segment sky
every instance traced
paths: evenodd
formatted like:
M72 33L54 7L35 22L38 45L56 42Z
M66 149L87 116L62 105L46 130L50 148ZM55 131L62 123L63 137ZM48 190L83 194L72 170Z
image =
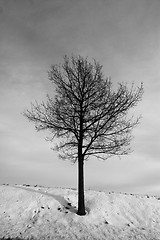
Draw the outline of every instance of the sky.
M45 186L77 187L77 164L73 165L69 162L58 159L57 153L51 150L52 144L44 140L48 136L48 132L35 132L34 124L29 122L22 114L25 109L30 108L30 103L36 100L40 102L46 99L46 94L54 95L54 86L49 82L47 72L51 65L62 63L64 55L79 54L90 59L94 58L103 65L103 71L106 77L111 77L114 84L121 82L133 83L138 87L142 81L144 85L144 92L143 99L134 110L135 117L142 115L140 123L133 131L134 138L131 144L133 151L131 155L111 158L104 162L91 158L85 164L85 185L86 189L90 188L105 189L110 191L144 193L156 194L160 193L160 110L159 106L160 96L160 0L80 0L45 0L7 0L0 0L0 183L37 184Z

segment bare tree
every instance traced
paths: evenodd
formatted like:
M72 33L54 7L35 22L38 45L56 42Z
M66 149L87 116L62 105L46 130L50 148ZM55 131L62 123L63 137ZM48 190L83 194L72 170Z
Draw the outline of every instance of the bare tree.
M38 131L49 129L52 134L51 142L55 138L59 139L58 143L54 147L55 150L61 151L60 157L74 162L78 161L78 215L85 215L84 190L84 174L83 170L84 160L88 159L91 155L104 160L114 155L127 155L130 151L131 131L139 123L139 117L134 120L133 117L127 117L129 109L135 107L142 98L143 92L143 88L142 84L136 88L132 85L130 89L127 88L127 84L120 83L115 91L113 88L110 78L105 78L102 71L102 66L96 61L91 62L86 58L79 56L74 56L70 57L65 56L64 61L62 65L52 65L48 73L50 82L54 82L56 94L54 98L51 98L48 94L46 102L31 104L31 110L27 110L23 113L29 120L35 123L35 126Z

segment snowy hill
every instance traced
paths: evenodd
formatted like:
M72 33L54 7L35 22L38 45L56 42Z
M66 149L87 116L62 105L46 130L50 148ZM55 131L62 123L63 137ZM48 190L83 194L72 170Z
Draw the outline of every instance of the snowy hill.
M48 188L36 186L22 185L2 185L0 188L0 239L55 239L62 240L60 239L70 240L74 239L103 240L111 240L148 239L156 240L160 239L160 198L151 196L115 193L109 193L94 191L85 191L85 200L87 215L83 216L79 216L76 214L77 210L77 191L72 189Z

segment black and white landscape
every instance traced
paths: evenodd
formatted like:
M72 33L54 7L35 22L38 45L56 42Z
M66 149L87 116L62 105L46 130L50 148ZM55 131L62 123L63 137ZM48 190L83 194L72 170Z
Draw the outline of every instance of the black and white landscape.
M160 240L160 105L160 0L8 0L0 0L0 239L33 240L51 239L64 240L80 239L85 240ZM63 58L67 60L66 68L70 83L67 88L69 92L57 98L57 107L53 109L52 101L56 94L56 86L48 78L49 69L58 74L59 64L63 64ZM37 115L32 114L28 115L30 121L34 121L41 116L41 124L35 126L37 131L46 130L39 133L35 131L34 126L24 117L24 113L35 102L42 103L42 109L35 104L35 110L40 110ZM64 141L65 133L70 153L67 148L68 160L64 156L64 162L57 157L60 152L49 150L57 144ZM142 116L136 123L140 123L126 139L121 136L122 131L128 134L131 129L130 121L126 121L125 114L120 113L126 113L130 119ZM143 85L144 94L140 102L141 97L136 98L138 105L128 102L135 93L133 85L139 90L142 97L141 81ZM78 163L82 163L80 169L84 169L84 175L80 174L84 180L84 184L78 184ZM126 151L119 151L121 147L127 147L131 140L131 154L121 156ZM106 155L97 161L90 153L95 153L100 157L101 148ZM56 134L53 130L54 119L52 112L57 113ZM79 56L76 61L70 62L64 57ZM61 89L68 81L66 76L66 81L57 81ZM81 201L78 202L78 186L81 186ZM48 105L44 105L47 93L51 97ZM52 139L54 135L63 139L56 138L51 142L45 141L46 137ZM63 120L68 124L66 128L61 128ZM83 160L71 165L77 158L77 151L79 159ZM69 129L75 137L69 138ZM129 107L137 106L128 113ZM67 105L66 95L70 101ZM62 75L56 74L60 80ZM117 131L120 135L117 141Z

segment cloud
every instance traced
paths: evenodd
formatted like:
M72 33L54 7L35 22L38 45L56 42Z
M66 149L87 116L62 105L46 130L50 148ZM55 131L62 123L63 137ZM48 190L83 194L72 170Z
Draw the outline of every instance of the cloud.
M9 164L10 161L14 161L18 164L21 159L29 162L37 158L39 162L43 162L44 155L50 159L46 151L50 151L47 144L43 148L43 143L37 139L45 137L39 134L34 137L34 131L23 118L20 113L29 106L30 101L36 99L40 101L44 99L47 92L54 94L54 88L47 79L47 71L51 64L62 62L62 55L67 54L76 53L95 58L104 66L103 69L106 76L111 76L114 83L125 81L130 82L134 81L136 86L143 80L145 93L142 101L135 110L135 115L142 114L143 117L140 124L134 131L135 138L133 144L134 154L128 158L136 161L132 163L112 161L114 163L99 168L100 183L105 182L106 176L106 171L109 175L110 183L118 184L118 175L120 178L120 185L129 188L129 186L133 188L136 177L142 183L150 184L145 177L145 174L150 180L155 169L151 168L152 173L148 173L146 169L143 169L146 160L150 162L152 166L157 166L160 154L159 147L159 122L160 114L159 109L160 73L159 69L160 61L160 47L159 43L160 33L160 26L159 28L160 17L159 13L160 7L160 1L155 0L151 1L147 0L124 0L120 1L116 0L99 1L93 0L71 1L73 0L53 0L44 1L29 0L25 1L17 0L11 1L0 1L0 100L1 101L0 112L1 120L0 125L1 137L0 142L2 157ZM97 166L94 162L92 169L95 175ZM155 178L153 185L157 184L160 178ZM91 173L90 178L92 181L94 178ZM144 180L140 178L141 173L144 178ZM139 167L138 158L141 163ZM137 187L139 182L135 182ZM3 163L2 167L5 168Z

